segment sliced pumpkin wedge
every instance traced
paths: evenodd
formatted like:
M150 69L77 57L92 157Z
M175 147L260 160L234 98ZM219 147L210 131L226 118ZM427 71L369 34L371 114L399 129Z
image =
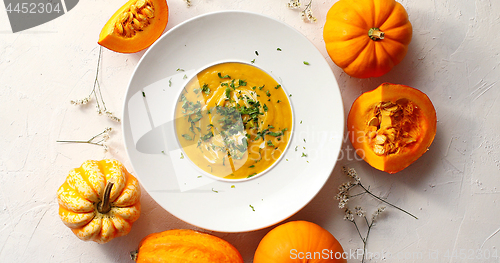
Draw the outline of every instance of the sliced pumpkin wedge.
M363 94L355 100L349 113L347 122L350 140L357 154L376 169L390 173L395 173L402 170L418 159L421 155L427 151L435 136L437 120L435 108L426 94L410 86L384 83L376 89Z
M152 45L161 35L165 29L168 21L168 6L166 0L130 0L115 12L113 16L108 21L103 28L99 36L98 44L111 50L122 53L134 53L142 50Z

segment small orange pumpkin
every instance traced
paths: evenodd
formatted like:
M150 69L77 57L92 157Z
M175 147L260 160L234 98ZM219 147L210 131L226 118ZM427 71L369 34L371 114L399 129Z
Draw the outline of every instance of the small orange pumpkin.
M78 238L85 241L94 241L98 243L106 243L114 238L128 234L132 228L132 223L140 217L140 186L136 178L129 173L119 161L110 159L98 161L89 160L83 163L81 167L71 170L65 181L60 187L57 193L59 208L59 215L64 224L69 227Z
M331 8L327 14L323 35L327 51L334 63L345 71L350 76L359 78L378 77L388 72L396 65L400 63L407 53L408 46L412 38L412 26L408 19L408 14L402 5L393 0L338 0Z
M291 221L276 227L266 234L260 242L254 255L254 263L289 263L298 262L321 263L346 263L346 256L341 245L331 233L318 225L311 222L303 221Z
M132 53L140 51L152 45L161 35L165 29L168 21L168 6L166 0L130 0L119 9L115 13L107 22L100 33L98 43L102 46L114 51L122 53Z
M394 173L402 170L418 159L421 155L427 151L435 136L437 120L435 108L429 98L422 92L409 86L386 83L382 83L377 89L363 94L354 101L348 116L347 123L350 140L357 154L372 166L379 170Z
M209 234L187 229L174 229L148 235L140 242L138 250L131 252L132 259L139 263L165 262L174 263L243 263L243 259L237 249L225 240Z

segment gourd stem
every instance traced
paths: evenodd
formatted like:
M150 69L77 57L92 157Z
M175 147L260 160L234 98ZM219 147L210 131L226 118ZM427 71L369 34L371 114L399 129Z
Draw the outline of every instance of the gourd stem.
M110 196L112 188L114 184L113 182L108 182L104 191L104 193L102 201L99 203L97 208L98 212L103 214L108 213L111 209L110 200Z
M372 28L368 31L368 35L372 40L377 41L375 40L380 40L384 39L385 35L385 33L379 30L381 29L378 28Z

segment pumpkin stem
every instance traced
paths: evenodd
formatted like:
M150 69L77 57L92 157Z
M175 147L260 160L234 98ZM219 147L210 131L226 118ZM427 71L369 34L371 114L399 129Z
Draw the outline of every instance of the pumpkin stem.
M385 33L379 30L381 29L378 28L371 28L368 32L368 36L373 40L375 41L384 39L385 35Z
M138 250L134 250L136 251L131 251L130 254L131 258L133 261L137 261L138 254Z
M110 196L112 188L114 184L113 182L108 182L104 191L104 193L102 201L98 204L97 208L98 212L103 214L108 213L111 209L110 200Z

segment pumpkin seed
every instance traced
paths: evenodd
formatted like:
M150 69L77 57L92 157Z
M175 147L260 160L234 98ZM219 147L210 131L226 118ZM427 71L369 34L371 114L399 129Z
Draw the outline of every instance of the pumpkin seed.
M384 155L386 151L384 147L380 145L374 145L373 150L375 154L380 155Z
M378 117L372 117L372 119L368 122L368 126L377 126L375 127L379 126L380 122Z
M376 136L375 139L375 144L379 145L383 145L386 142L387 138L385 135L380 134Z

